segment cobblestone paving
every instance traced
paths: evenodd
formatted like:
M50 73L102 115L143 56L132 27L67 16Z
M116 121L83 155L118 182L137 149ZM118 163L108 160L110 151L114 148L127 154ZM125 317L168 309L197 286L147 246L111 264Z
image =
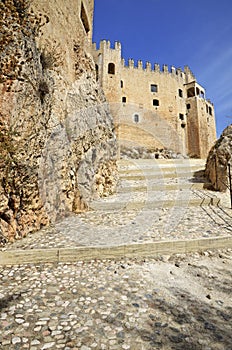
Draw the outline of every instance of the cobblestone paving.
M13 244L7 244L3 249L11 250L15 249L58 248L84 246L109 246L165 240L174 240L218 237L232 235L232 212L230 208L230 198L229 193L221 193L190 187L196 183L200 183L206 181L200 177L193 178L193 173L189 171L189 177L176 177L163 179L159 176L154 178L136 181L132 180L122 181L116 194L108 198L103 198L95 202L108 204L105 210L90 210L89 212L71 216L60 221L54 225ZM183 200L187 202L192 199L199 199L203 201L204 198L217 198L221 200L220 206L180 206L179 202ZM136 201L142 205L138 208L128 210L126 205ZM158 208L150 209L149 204L153 201L160 203ZM117 209L111 210L110 205L115 202L121 204ZM177 185L176 189L168 191L165 185ZM163 201L173 201L170 208L166 208ZM151 189L159 184L160 190L155 191ZM138 191L133 190L136 185L143 189ZM121 190L126 186L127 189L125 193Z
M61 264L33 264L0 267L0 350L19 350L23 349L36 350L55 349L94 350L157 350L232 350L232 308L231 293L232 249L227 249L185 255L161 256L155 259L139 259L109 260ZM54 225L13 244L7 244L2 250L84 246L108 246L131 243L138 243L172 239L188 239L231 235L231 210L228 203L228 194L221 194L222 206L183 207L174 203L169 209L162 205L154 210L146 207L146 202L162 195L164 199L213 197L219 194L192 188L185 188L192 180L186 177L162 179L157 178L141 181L127 180L121 183L118 194L109 199L101 200L107 203L123 200L127 202L137 200L145 203L140 209L127 210L125 206L116 210L98 210L71 216L62 220ZM145 190L123 192L123 185L131 188L145 184ZM178 184L179 190L165 191L165 184L172 185ZM153 185L161 185L160 192L151 190Z
M50 349L109 350L123 349L140 350L164 349L201 350L232 350L232 310L231 293L232 249L201 254L182 255L143 260L138 259L115 261L93 261L88 263L32 265L0 267L0 350L19 350L23 349L38 350Z

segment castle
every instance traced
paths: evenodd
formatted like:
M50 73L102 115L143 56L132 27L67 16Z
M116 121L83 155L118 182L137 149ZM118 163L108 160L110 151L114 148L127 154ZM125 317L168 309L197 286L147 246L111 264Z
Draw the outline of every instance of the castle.
M96 77L103 89L110 106L117 132L119 143L130 147L141 146L151 149L160 148L167 148L191 157L206 158L208 153L216 138L214 106L205 96L205 90L197 81L187 65L183 70L165 65L161 68L157 63L153 68L150 62L146 62L145 68L142 61L138 61L137 67L131 58L127 66L121 56L121 45L118 41L112 49L110 42L102 40L99 49L93 44L92 53L96 66Z

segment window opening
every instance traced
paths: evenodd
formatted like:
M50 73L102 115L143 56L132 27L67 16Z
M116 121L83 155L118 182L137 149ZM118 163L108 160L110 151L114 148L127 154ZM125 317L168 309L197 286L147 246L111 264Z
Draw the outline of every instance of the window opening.
M159 106L159 100L155 99L153 101L153 106Z
M122 79L121 82L121 87L122 89L124 85Z
M200 95L203 99L205 96L204 92L202 91L201 90Z
M126 103L126 97L122 97L122 102L125 103Z
M213 108L209 107L209 114L212 115L212 109Z
M179 91L179 97L183 98L181 97L183 97L183 92L180 88Z
M179 114L179 119L183 121L184 119L184 114L179 113L181 114Z
M206 111L208 114L209 110L208 105L206 105Z
M200 95L200 91L198 87L196 87L196 93L198 97Z
M137 123L139 122L139 116L140 115L136 114L134 116L134 122Z
M114 76L115 72L115 64L113 63L109 63L108 66L108 74L113 74Z
M99 68L97 64L95 65L96 75L96 79L98 82L99 76Z
M83 25L85 29L86 34L88 34L90 30L90 28L87 15L84 7L83 3L81 3L81 20Z
M188 89L187 92L187 97L189 98L190 97L194 97L195 95L195 91L194 87L192 87Z
M158 92L158 85L154 84L151 84L151 92Z
M186 106L188 110L191 109L191 104L187 104Z
M181 123L181 127L184 128L186 127L186 123Z

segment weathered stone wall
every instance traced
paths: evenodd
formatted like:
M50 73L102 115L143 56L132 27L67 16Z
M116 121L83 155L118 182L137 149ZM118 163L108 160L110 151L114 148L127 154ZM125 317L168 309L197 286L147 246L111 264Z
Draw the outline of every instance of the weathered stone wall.
M209 179L214 189L220 191L226 191L228 184L228 164L232 159L232 124L225 129L220 137L210 151L207 160L205 173L207 178Z
M103 93L96 81L95 65L88 51L91 40L93 7L93 0L63 2L59 0L44 1L36 0L31 3L23 0L7 0L0 3L0 42L1 67L0 75L0 234L10 240L24 236L72 211L78 212L88 207L89 201L96 196L109 194L114 190L117 178L116 159L117 152L113 121ZM81 10L84 6L86 17L81 17ZM83 18L88 20L83 23Z
M102 41L98 49L93 44L93 54L95 62L98 67L98 77L107 99L110 103L111 110L116 123L119 127L118 137L121 145L129 139L132 143L136 138L137 144L147 147L149 143L153 148L162 146L180 153L202 158L206 157L213 143L216 139L216 130L215 123L214 108L211 102L205 98L205 90L196 81L196 79L188 67L183 70L173 67L169 68L166 64L162 68L156 63L153 67L149 61L144 64L141 60L136 64L130 59L127 66L121 56L121 45L117 41L112 49L109 41ZM113 69L109 70L109 64ZM191 88L191 93L187 92Z

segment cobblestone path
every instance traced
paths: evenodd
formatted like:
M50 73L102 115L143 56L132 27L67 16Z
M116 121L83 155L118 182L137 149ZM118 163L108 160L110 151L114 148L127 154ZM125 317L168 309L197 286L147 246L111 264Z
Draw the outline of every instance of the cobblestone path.
M19 350L23 349L38 350L46 349L113 350L121 349L144 350L162 349L201 350L232 350L232 313L231 292L232 250L206 252L202 255L195 254L143 260L139 259L115 261L93 261L88 263L31 265L0 267L0 350Z
M167 161L147 160L120 161L120 168L121 180L117 193L110 197L97 200L91 204L91 208L89 212L71 216L62 220L50 228L29 236L22 241L7 245L5 249L11 250L16 249L55 248L83 246L114 246L126 244L172 240L206 238L225 236L230 236L232 232L232 213L229 202L230 198L228 193L222 194L204 189L205 180L202 176L202 169L204 169L204 162L200 160L192 160ZM219 198L221 202L217 205Z
M146 259L138 258L132 259L80 261L76 263L30 264L10 266L0 266L0 350L19 350L23 349L38 350L50 349L79 350L115 350L119 349L144 350L180 350L232 350L232 303L231 299L232 287L232 249L226 249L197 253L172 255ZM219 194L203 189L205 180L201 177L202 163L196 160L187 161L150 163L145 161L121 162L121 183L117 194L109 198L94 201L90 212L66 218L50 228L39 232L13 244L8 244L1 250L28 249L55 247L94 246L108 246L124 244L208 237L231 236L231 211L227 194L220 195L221 203L217 205Z

